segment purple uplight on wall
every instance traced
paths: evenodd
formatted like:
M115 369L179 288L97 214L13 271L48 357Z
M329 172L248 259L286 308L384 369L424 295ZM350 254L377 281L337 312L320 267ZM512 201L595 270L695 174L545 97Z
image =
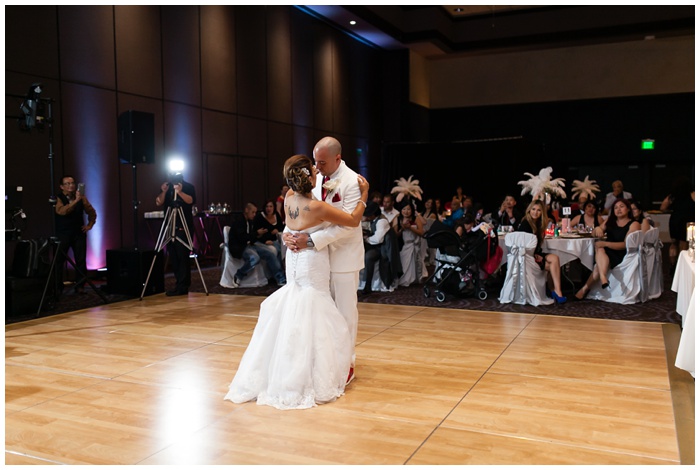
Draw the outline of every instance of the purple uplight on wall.
M85 183L85 196L97 211L97 220L93 228L87 234L87 268L93 270L106 266L106 248L113 248L119 230L109 230L111 224L118 219L113 216L116 209L114 195L118 193L119 180L107 165L109 161L116 161L116 119L113 123L114 140L106 139L104 129L109 118L109 104L113 104L113 98L108 93L94 88L75 85L67 85L63 92L65 106L70 108L72 112L67 114L65 124L70 141L66 148L66 155L64 159L64 171L73 175L77 182Z

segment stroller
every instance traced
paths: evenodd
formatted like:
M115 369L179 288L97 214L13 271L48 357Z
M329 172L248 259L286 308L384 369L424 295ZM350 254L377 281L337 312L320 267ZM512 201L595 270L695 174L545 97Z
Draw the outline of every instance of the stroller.
M480 264L496 253L498 242L498 237L491 237L492 231L485 232L480 229L470 232L462 240L454 230L439 221L435 221L425 236L429 248L437 248L435 272L427 279L423 290L426 298L430 297L429 283L435 283L435 296L438 302L444 302L446 298L446 293L457 295L461 294L474 295L481 300L485 300L488 296L481 275Z

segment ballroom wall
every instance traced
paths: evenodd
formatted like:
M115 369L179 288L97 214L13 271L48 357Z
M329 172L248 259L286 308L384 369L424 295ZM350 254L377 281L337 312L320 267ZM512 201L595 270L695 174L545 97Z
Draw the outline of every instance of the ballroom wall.
M396 83L399 71L385 66L378 50L360 43L291 6L9 6L5 8L6 42L6 155L5 189L22 186L22 205L27 213L25 239L51 236L53 215L48 197L57 192L61 174L71 174L86 184L86 193L98 212L97 224L88 236L88 268L104 267L106 250L124 247L154 248L155 238L142 213L157 210L154 199L167 174L166 160L174 154L186 160L185 179L195 184L199 209L211 202L228 202L237 211L248 201L259 203L280 193L282 162L295 153L311 154L313 143L326 134L340 138L348 164L377 180L379 168L368 163L379 156L384 104L395 98L382 99L386 78ZM155 164L120 164L117 151L117 118L127 110L144 111L155 115ZM43 99L51 98L52 124L26 132L19 130L20 104L31 83L43 83ZM134 236L133 220L139 225Z
M420 175L425 193L433 197L450 198L458 184L489 208L499 204L506 192L520 194L521 188L516 182L525 179L524 172L537 173L542 167L553 166L553 176L567 179L567 193L572 181L588 175L599 183L603 192L609 192L613 181L619 178L646 209L657 209L679 175L694 176L695 154L694 36L680 37L550 49L546 50L463 55L426 59L410 54L410 81L411 121L399 141L384 141L384 167L391 168L394 175L383 174L385 185L398 176ZM654 139L657 147L652 151L641 151L642 139ZM500 139L519 139L522 145L502 143ZM439 165L424 165L438 160Z
M516 192L524 171L537 172L543 165L553 165L555 177L576 178L590 174L607 193L611 180L619 177L649 209L667 192L676 175L694 174L694 88L688 91L686 76L695 58L680 63L678 50L665 60L662 49L668 44L650 41L635 47L655 47L657 63L646 71L663 71L662 81L655 74L614 73L614 57L625 53L625 46L597 47L582 51L525 53L515 63L531 58L532 67L514 74L507 54L478 58L481 69L459 57L452 69L446 62L439 65L460 88L438 87L444 94L457 93L454 105L431 106L438 81L432 79L438 65L412 57L408 51L380 51L355 40L292 6L10 6L6 7L6 127L5 188L23 187L22 205L27 214L25 238L50 237L53 218L48 198L57 191L61 174L69 173L87 184L87 194L98 210L98 223L89 235L88 268L103 267L107 249L134 246L134 231L140 247L150 249L155 245L154 228L145 222L142 213L156 210L154 198L166 174L166 158L180 154L187 162L185 177L196 185L199 209L211 202L227 202L237 209L249 200L259 203L278 194L283 160L295 153L310 153L318 138L332 133L342 141L347 162L371 179L373 189L389 192L398 177L419 177L427 195L448 198L459 184L487 205L496 205L504 192ZM155 114L155 164L120 164L117 153L117 120L120 114L131 109ZM31 83L42 82L45 98L52 98L53 125L23 133L18 127L19 107ZM505 137L521 137L516 143L473 146L477 151L465 151L464 141L486 141ZM507 92L489 77L505 70L516 87ZM606 69L606 94L595 94L595 75ZM639 150L641 138L657 139L657 150L647 154ZM573 70L585 74L577 83L554 79ZM601 68L586 66L597 63L595 50L606 50ZM526 75L536 69L549 71L547 80ZM688 51L687 40L675 44ZM418 83L411 77L417 73L424 74ZM633 85L634 93L620 92ZM422 98L415 100L416 84Z

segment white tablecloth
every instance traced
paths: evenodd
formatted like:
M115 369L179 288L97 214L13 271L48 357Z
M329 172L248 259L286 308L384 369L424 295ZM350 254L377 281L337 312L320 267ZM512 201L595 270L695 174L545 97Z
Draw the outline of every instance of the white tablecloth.
M694 338L695 334L694 325L695 302L694 287L694 264L688 254L687 250L680 253L671 289L678 294L676 307L676 311L681 315L683 327L679 344L675 366L677 367L686 370L694 377L694 361L695 357L694 348Z
M579 238L566 238L561 237L557 238L545 238L542 248L545 253L550 253L558 255L562 266L576 259L580 259L582 264L589 269L593 269L595 258L595 243L596 239L587 237ZM501 265L505 264L507 260L507 251L505 245L504 236L499 236L499 246L504 250L504 255L501 261Z
M542 248L545 253L550 253L558 255L560 259L560 265L562 266L578 258L584 266L590 270L593 269L595 258L595 243L596 239L587 237L583 238L566 238L561 237L557 238L545 238Z

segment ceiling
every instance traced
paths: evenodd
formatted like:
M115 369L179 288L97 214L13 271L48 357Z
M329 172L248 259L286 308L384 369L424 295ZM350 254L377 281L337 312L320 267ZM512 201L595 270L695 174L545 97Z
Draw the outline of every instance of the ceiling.
M474 5L434 5L412 6L386 5L357 5L335 6L307 5L299 8L335 26L363 42L386 50L409 49L427 58L438 58L456 54L468 55L586 45L636 40L648 40L668 37L694 35L695 5L655 6L561 6L543 5L537 6L515 5L478 6ZM351 26L350 20L357 22Z

